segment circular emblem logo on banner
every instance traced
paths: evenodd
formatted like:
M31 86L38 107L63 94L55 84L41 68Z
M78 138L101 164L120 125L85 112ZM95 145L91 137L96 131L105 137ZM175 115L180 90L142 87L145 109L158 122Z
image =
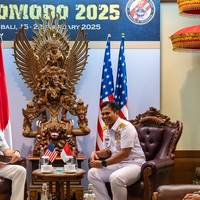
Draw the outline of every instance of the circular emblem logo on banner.
M155 14L155 6L152 0L129 0L126 6L126 14L129 20L133 23L139 25L143 25L149 23L153 18Z

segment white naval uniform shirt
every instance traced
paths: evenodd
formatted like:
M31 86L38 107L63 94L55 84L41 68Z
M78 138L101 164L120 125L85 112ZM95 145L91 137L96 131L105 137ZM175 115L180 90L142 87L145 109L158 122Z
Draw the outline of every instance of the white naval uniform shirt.
M9 147L4 137L3 133L0 133L0 152L2 152L7 149L9 148Z
M119 117L114 124L111 129L106 129L104 132L104 147L110 149L113 155L118 152L122 149L124 148L128 148L132 147L131 153L130 153L128 157L124 159L121 163L133 163L137 164L141 166L145 161L145 156L139 141L137 132L134 126L129 122ZM118 137L116 137L116 134L118 134Z

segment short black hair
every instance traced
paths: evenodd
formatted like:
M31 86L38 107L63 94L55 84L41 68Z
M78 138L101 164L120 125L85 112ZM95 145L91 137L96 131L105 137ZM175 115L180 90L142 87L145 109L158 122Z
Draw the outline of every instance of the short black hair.
M103 102L100 106L101 111L104 107L108 107L113 111L115 112L120 110L119 107L115 102L111 101L107 101Z

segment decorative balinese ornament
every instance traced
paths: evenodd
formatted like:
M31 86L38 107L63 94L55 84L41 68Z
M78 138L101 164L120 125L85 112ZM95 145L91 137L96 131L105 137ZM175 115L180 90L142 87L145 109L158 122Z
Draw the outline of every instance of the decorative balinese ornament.
M23 126L23 135L26 137L35 137L35 141L33 155L39 155L40 149L42 147L46 150L49 143L53 143L55 145L55 149L60 153L69 138L73 138L72 145L76 144L76 136L86 135L90 133L90 129L88 127L88 121L86 116L87 112L87 107L82 100L78 99L75 93L75 85L78 81L85 67L88 55L88 43L85 32L80 28L73 46L70 47L68 36L68 31L65 24L59 24L59 15L54 21L50 15L50 20L46 20L42 17L42 23L37 22L38 30L34 31L35 35L32 46L29 42L24 31L24 27L21 27L18 32L14 44L14 57L19 70L25 82L31 89L33 93L33 97L32 99L23 110L24 119ZM78 125L74 126L73 120L66 117L69 117L68 113L78 117Z
M200 14L200 0L178 0L177 3L178 3L179 11L180 14L196 14L194 15Z
M173 48L173 50L184 49L200 49L200 25L196 25L198 26L192 26L184 28L180 30L173 34L170 38L172 42Z

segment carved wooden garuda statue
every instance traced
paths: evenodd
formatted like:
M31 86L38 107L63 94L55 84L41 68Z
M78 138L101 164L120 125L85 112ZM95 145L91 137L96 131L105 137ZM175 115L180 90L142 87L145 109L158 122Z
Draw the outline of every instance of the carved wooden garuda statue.
M75 90L75 85L78 81L85 67L88 55L88 42L86 38L86 35L83 30L79 29L74 45L70 47L67 29L64 29L65 23L59 24L59 16L54 21L51 16L49 21L42 18L42 23L36 22L38 26L38 31L33 30L35 35L33 39L33 45L30 44L27 38L23 27L20 28L16 36L16 39L14 43L14 56L19 70L25 82L31 89L33 93L33 98L27 105L26 109L23 109L24 120L23 125L23 135L26 137L35 137L35 141L33 155L39 155L40 149L42 146L45 150L49 143L54 143L57 151L61 152L66 141L70 141L76 145L76 136L87 135L91 131L88 127L88 121L86 116L87 112L87 107L84 102L76 97ZM73 120L68 119L68 113L77 117L78 126L75 128Z

